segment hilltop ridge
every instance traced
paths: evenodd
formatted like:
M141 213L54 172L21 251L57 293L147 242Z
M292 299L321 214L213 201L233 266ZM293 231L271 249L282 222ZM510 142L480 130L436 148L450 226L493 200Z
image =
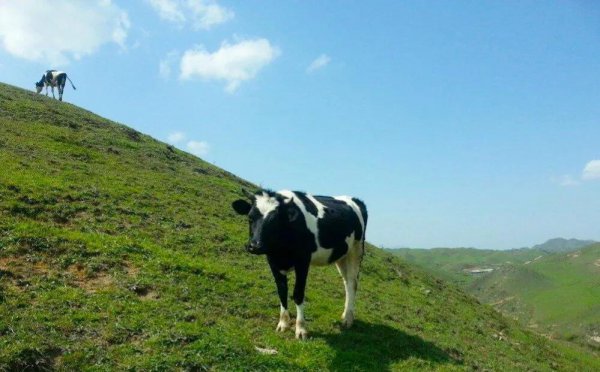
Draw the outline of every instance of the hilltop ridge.
M246 254L241 248L247 236L246 222L231 211L230 202L241 195L241 186L256 187L224 170L123 125L102 118L81 108L0 83L0 370L140 369L145 370L285 370L397 370L414 369L437 370L591 370L600 368L598 359L531 333L454 287L369 244L361 272L355 327L342 331L339 320L343 305L343 283L334 267L312 268L307 285L307 310L310 340L298 343L292 332L283 335L274 332L279 310L275 287L264 259ZM261 354L255 347L277 350L275 355Z
M582 240L573 238L569 239L561 238L556 238L550 239L545 242L541 244L534 245L531 249L538 250L548 253L568 252L576 250L593 244L598 242L591 240Z

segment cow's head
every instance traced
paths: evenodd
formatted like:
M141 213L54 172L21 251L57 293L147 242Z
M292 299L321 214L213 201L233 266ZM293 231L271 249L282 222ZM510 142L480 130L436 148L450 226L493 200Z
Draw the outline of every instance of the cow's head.
M36 88L36 92L39 94L42 90L44 85L42 82L36 82L35 84Z
M287 237L292 226L298 219L300 212L296 206L280 195L271 191L265 190L261 190L254 194L252 194L245 190L242 190L248 199L238 199L231 204L233 208L239 215L248 215L249 231L249 240L246 246L246 250L250 253L257 254L266 254L274 251L286 244Z

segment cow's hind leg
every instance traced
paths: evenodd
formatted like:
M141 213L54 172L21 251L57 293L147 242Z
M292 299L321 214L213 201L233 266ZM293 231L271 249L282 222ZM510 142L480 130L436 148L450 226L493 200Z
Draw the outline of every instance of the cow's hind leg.
M344 311L342 315L342 325L346 327L352 326L354 319L355 300L358 284L358 276L363 253L363 247L362 242L353 241L348 253L345 257L337 261L336 265L343 279L346 295Z

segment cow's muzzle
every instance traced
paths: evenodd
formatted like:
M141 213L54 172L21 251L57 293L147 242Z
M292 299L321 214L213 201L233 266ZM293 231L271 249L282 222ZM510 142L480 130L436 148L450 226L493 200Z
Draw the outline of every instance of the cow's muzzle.
M258 242L254 241L250 241L246 246L247 253L248 252L252 254L262 254L263 252L261 245Z

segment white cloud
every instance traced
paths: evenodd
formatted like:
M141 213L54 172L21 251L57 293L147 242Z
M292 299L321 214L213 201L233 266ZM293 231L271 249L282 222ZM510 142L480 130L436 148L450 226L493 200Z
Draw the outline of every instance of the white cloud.
M198 141L190 140L192 141L188 141L187 146L188 151L193 154L197 156L202 156L206 155L209 151L210 147L208 143L204 141Z
M226 40L222 43L220 49L212 53L206 51L202 45L184 52L180 65L181 70L180 79L186 79L198 78L206 80L222 80L226 82L226 91L232 93L238 89L241 83L254 78L262 68L269 64L280 54L279 49L273 46L266 38L250 40L244 40L234 44L229 44Z
M167 21L183 25L186 19L182 9L179 1L175 0L148 0L150 4L158 13L161 18Z
M557 181L560 186L568 187L580 185L578 184L581 183L570 175L562 175Z
M321 54L321 55L311 62L311 64L307 67L306 71L307 73L311 73L328 65L331 60L329 56L325 54Z
M185 140L186 136L185 133L181 132L172 132L174 133L170 133L167 138L168 142L172 144L176 144L184 140Z
M234 18L234 12L217 4L216 1L188 0L187 3L192 12L192 20L195 28L210 29L212 26L224 23Z
M164 79L166 80L170 78L172 70L172 66L177 60L178 56L178 52L176 51L170 51L159 63L159 76Z
M234 12L229 9L219 5L216 0L148 0L150 4L157 12L162 19L176 24L181 28L186 22L190 21L195 29L209 29L216 25L226 22L234 18Z
M600 160L590 160L585 166L582 173L582 179L587 180L600 179Z
M210 146L207 142L203 141L189 140L185 145L185 149L189 152L197 156L203 156L207 154L210 150ZM167 142L173 145L179 144L186 140L187 136L184 132L177 131L170 133L167 137Z
M17 1L0 1L0 46L13 56L31 61L45 62L52 66L68 64L73 59L77 60L98 50L101 45L108 43L115 43L124 49L130 23L127 13L108 0L84 1L56 0L52 1L24 0Z

